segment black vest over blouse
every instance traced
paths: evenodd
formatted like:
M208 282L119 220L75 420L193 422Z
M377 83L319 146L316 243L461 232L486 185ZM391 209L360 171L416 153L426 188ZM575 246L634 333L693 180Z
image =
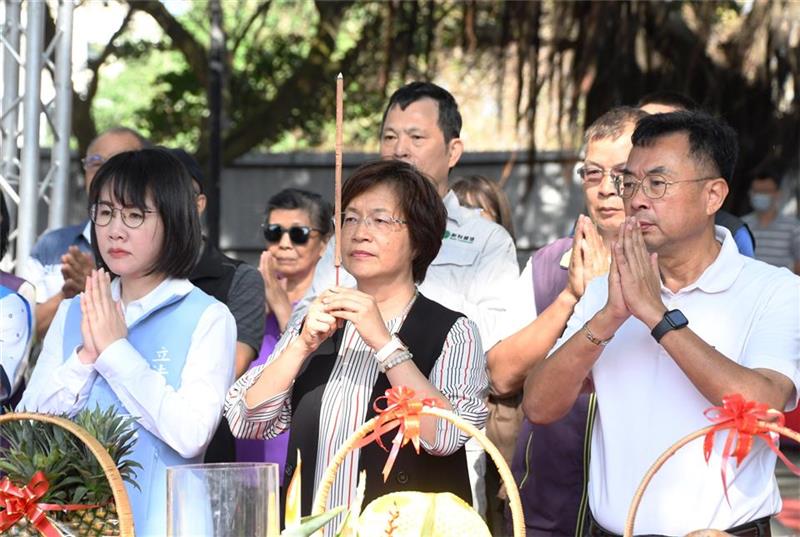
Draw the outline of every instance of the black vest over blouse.
M412 490L424 492L451 492L471 504L471 492L467 469L466 455L463 446L450 456L441 457L431 455L421 449L418 456L410 444L400 449L387 482L383 482L382 470L389 454L373 442L361 448L359 459L359 471L366 469L365 506L373 499L394 491ZM283 485L288 485L296 465L296 452L299 447L302 457L302 512L304 516L310 513L314 495L315 475L322 396L338 355L343 331L340 329L320 346L314 355L307 359L307 366L295 380L292 396L292 422ZM433 367L442 350L447 334L462 314L450 310L419 294L397 334L413 354L413 361L424 376L429 377ZM379 373L370 397L366 420L373 418L376 414L371 404L391 386L386 375ZM385 446L389 448L398 429L394 429L382 437Z

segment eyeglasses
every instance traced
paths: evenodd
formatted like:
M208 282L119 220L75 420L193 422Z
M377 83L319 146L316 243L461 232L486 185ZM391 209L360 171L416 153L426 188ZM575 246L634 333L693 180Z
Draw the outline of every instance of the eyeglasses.
M115 208L110 204L103 202L94 203L90 208L90 218L97 226L104 227L110 224L116 212L120 213L123 224L127 227L133 229L140 227L143 224L148 213L155 213L158 211L152 210L142 209L135 207Z
M105 163L106 159L100 155L95 154L91 155L88 155L80 160L85 171L96 170L100 167Z
M351 233L355 231L359 223L363 222L366 227L371 229L377 233L383 234L400 230L400 226L407 224L406 220L399 219L388 215L369 215L364 217L360 217L352 213L347 213L343 215L342 226L342 230Z
M581 166L577 171L577 173L584 183L589 184L597 184L602 182L603 178L607 175L613 180L615 174L621 172L616 167L608 170L599 167L586 165L587 166Z
M666 193L668 186L683 183L699 182L718 178L718 176L704 177L695 179L680 181L671 181L660 175L646 175L640 182L633 174L627 173L622 173L613 177L614 185L618 195L624 199L629 199L633 197L640 186L641 186L646 197L653 199L661 199Z
M312 231L320 232L320 230L306 226L293 226L285 228L278 224L264 224L262 227L265 240L270 243L276 243L280 242L284 233L288 233L292 243L299 245L305 245L310 239Z

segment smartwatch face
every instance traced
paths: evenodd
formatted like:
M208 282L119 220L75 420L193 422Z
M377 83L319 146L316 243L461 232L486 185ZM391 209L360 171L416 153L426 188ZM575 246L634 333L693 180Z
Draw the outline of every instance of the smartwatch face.
M680 310L675 310L668 312L667 317L669 323L674 327L682 327L688 325L688 320Z

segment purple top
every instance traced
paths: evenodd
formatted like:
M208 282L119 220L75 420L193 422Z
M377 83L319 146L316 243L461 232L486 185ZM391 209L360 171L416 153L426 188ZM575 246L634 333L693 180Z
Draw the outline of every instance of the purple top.
M271 462L280 464L279 476L283 477L289 436L288 430L277 437L268 440L236 439L236 448L237 462ZM266 318L264 334L259 355L250 365L249 369L264 364L266 360L272 353L281 333L275 314L269 313Z

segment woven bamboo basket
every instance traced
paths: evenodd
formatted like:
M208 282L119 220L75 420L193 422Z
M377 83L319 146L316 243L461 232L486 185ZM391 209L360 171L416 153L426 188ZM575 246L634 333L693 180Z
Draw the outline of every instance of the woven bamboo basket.
M102 445L90 434L84 429L69 419L45 414L31 413L8 413L0 416L0 424L13 421L32 420L51 424L71 432L87 446L100 464L112 489L119 525L121 537L135 537L133 517L129 500L122 478L114 461Z
M646 473L635 493L628 513L624 530L624 537L633 537L635 519L638 509L646 489L654 476L666 462L669 459L681 448L695 439L700 438L704 436L716 426L711 425L685 436L679 440L664 452L653 464ZM759 426L765 429L779 434L800 442L800 433L790 429L784 426L780 426L774 423L763 421L758 421Z
M518 489L512 474L506 462L497 447L478 429L466 421L449 411L437 408L424 406L420 414L445 419L463 432L475 438L494 462L507 489L513 525L513 537L524 537L525 533L524 515ZM312 512L315 516L325 511L330 491L337 472L349 452L354 449L357 443L373 430L378 421L377 417L367 422L354 432L336 453L330 465L326 468L315 496Z

